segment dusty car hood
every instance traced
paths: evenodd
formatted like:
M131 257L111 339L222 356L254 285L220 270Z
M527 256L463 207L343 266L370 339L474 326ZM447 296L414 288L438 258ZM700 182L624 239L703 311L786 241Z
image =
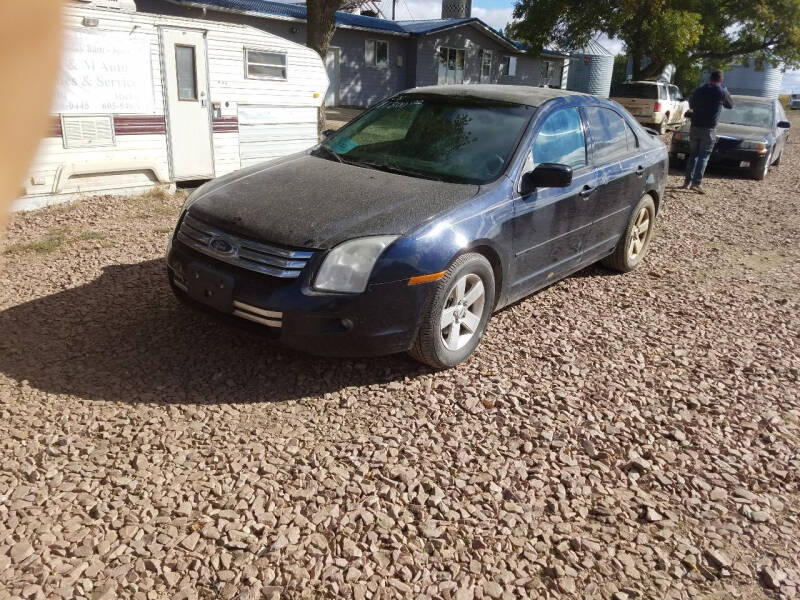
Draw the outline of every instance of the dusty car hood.
M717 135L721 135L746 139L762 139L768 136L771 130L767 128L738 125L719 123L716 131Z
M766 128L719 123L716 129L716 134L724 136L746 139L756 139L760 140L766 137L770 134L771 130ZM690 129L689 123L680 130L683 132L688 133Z
M348 239L362 236L406 233L426 220L474 196L480 186L426 180L335 162L303 153L268 163L252 166L209 182L196 191L189 209L191 215L223 230L256 240L296 247L326 249Z

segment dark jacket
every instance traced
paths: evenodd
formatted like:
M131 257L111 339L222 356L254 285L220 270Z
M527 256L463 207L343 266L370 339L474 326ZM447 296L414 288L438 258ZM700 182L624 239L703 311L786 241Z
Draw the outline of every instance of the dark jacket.
M690 107L693 112L691 119L691 123L692 127L714 128L717 126L723 105L727 109L733 108L733 102L726 88L714 83L707 83L694 91L689 100Z

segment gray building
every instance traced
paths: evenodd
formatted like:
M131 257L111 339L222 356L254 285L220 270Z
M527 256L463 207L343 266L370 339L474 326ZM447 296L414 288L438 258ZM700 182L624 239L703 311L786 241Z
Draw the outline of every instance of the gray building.
M349 106L366 107L405 89L440 83L495 83L566 88L569 61L566 55L555 52L532 53L519 44L501 35L478 18L463 17L410 21L396 21L338 11L336 15L336 29L325 62L331 83L326 99L327 106ZM263 0L137 0L138 11L245 24L303 44L307 43L306 6ZM443 10L468 15L471 2L464 1L454 8L443 2Z

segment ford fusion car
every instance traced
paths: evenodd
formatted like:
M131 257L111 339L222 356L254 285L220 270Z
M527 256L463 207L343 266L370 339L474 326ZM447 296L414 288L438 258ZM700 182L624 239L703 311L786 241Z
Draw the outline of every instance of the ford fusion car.
M771 166L780 164L790 125L780 102L775 99L738 95L733 95L733 109L723 108L716 131L717 140L709 161L711 165L745 170L753 179L764 180ZM682 165L689 154L689 125L685 125L681 130L673 134L670 152L672 164Z
M258 324L289 346L317 354L361 356L409 351L415 358L439 369L462 363L477 347L493 312L598 260L618 271L632 271L647 254L666 180L667 152L662 142L646 131L618 104L599 98L553 89L489 85L455 85L419 88L396 95L376 105L308 151L243 169L205 184L189 196L170 242L167 258L169 280L177 297L191 304Z

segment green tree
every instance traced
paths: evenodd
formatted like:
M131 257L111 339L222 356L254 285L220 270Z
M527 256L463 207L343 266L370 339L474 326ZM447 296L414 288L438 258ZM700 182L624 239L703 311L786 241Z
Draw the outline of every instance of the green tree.
M612 83L621 83L627 80L627 76L628 56L621 54L617 54L614 59L614 64L612 78Z
M345 8L351 10L365 3L367 0L308 0L306 4L307 8L307 46L316 51L324 62L335 30L335 12ZM320 133L326 128L326 122L324 102L318 113L318 129Z
M800 0L595 0L588 11L584 0L517 0L514 12L513 35L539 49L553 43L565 50L580 48L599 32L622 40L634 64L634 79L642 79L658 75L670 62L680 68L702 63L727 64L738 57L755 56L765 60L785 62L789 67L800 66Z

